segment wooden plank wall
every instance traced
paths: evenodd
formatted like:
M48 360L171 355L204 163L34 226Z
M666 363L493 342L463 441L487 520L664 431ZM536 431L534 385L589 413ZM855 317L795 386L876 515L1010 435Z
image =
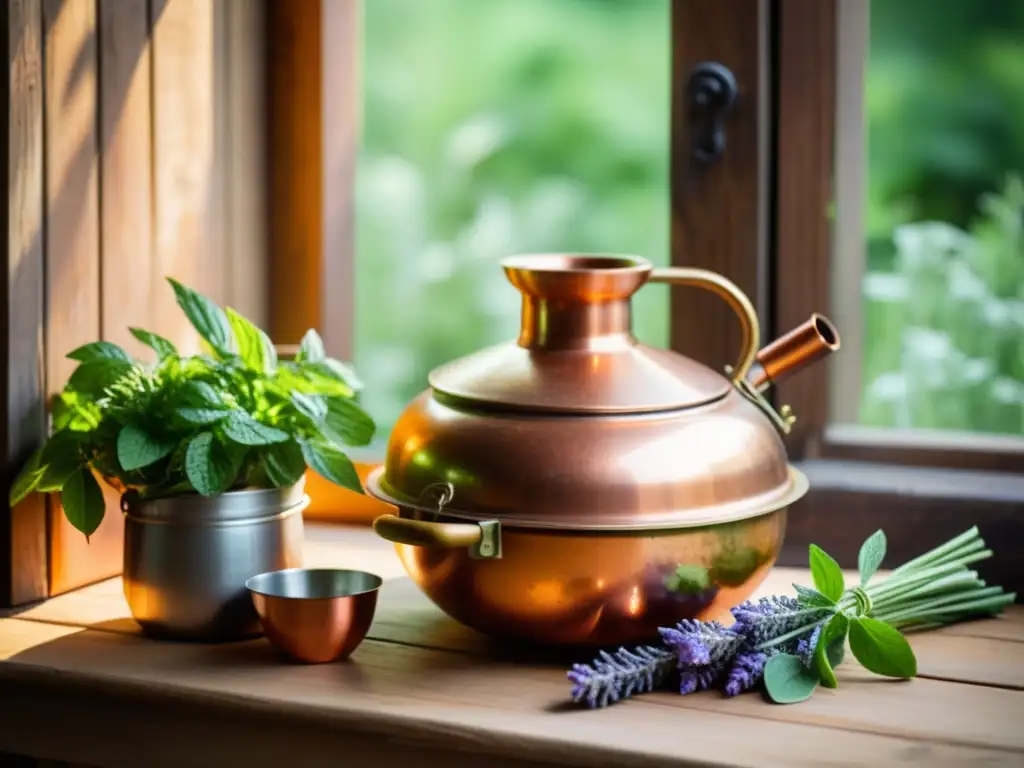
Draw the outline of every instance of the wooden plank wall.
M197 350L197 340L176 306L163 277L171 275L263 323L267 323L263 122L263 3L259 0L10 0L3 9L7 54L2 99L7 113L4 161L7 171L3 340L8 363L4 386L7 482L45 433L44 400L61 389L73 366L65 353L83 343L103 337L145 355L126 330L130 324L150 328L169 337L186 350ZM57 499L31 498L5 516L0 533L0 604L20 604L116 574L120 570L122 521L112 492L106 520L89 544L65 522Z

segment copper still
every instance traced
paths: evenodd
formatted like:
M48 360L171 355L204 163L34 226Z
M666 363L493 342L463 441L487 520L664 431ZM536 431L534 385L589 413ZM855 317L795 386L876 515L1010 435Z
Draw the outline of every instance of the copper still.
M685 618L714 618L748 597L773 565L783 541L787 507L807 492L807 479L789 464L779 432L788 432L793 418L787 407L777 412L762 393L767 386L840 347L838 333L828 320L819 315L760 351L758 318L749 298L725 277L697 268L658 268L635 256L531 255L503 260L504 273L523 296L519 339L469 355L430 372L428 389L407 406L390 436L385 465L368 477L367 492L401 511L375 520L376 533L394 544L409 575L440 608L462 623L489 634L557 644L607 644L641 642L657 637L657 628ZM741 323L742 343L735 363L722 375L678 353L641 345L631 332L630 297L647 282L692 286L712 291L728 303Z

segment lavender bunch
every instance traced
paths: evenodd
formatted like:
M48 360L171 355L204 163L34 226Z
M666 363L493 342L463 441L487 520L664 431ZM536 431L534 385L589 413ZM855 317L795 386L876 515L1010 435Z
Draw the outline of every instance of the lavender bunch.
M649 646L642 646L630 651L622 647L613 654L603 651L590 665L574 664L567 677L573 684L571 695L575 702L584 702L591 708L603 707L634 695L655 690L671 675L677 663L676 655L670 651Z
M792 703L808 698L818 686L837 687L834 667L842 662L847 640L856 658L869 670L888 677L905 678L916 676L916 658L899 628L928 629L961 620L998 613L1017 596L986 585L966 566L992 555L974 528L896 569L886 581L868 585L884 558L886 543L883 531L876 532L863 544L858 561L861 583L847 590L840 566L817 546L810 546L810 565L815 588L794 585L798 598L775 596L746 602L732 609L734 623L730 628L716 621L681 620L673 627L659 629L664 648L646 647L603 654L591 665L575 665L569 673L574 700L597 708L673 682L682 695L717 687L730 697L764 684L768 696L777 703Z

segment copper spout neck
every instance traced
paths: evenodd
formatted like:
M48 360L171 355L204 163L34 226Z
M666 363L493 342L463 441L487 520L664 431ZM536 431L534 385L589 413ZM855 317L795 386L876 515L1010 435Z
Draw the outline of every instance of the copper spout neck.
M632 344L630 297L647 281L652 269L650 262L635 257L558 254L540 254L506 259L501 263L508 279L523 295L521 326L518 344L528 349L561 350L608 350Z
M747 378L751 385L760 390L777 383L825 357L840 348L840 338L837 329L826 317L814 313L807 321L762 349L757 353L756 361Z

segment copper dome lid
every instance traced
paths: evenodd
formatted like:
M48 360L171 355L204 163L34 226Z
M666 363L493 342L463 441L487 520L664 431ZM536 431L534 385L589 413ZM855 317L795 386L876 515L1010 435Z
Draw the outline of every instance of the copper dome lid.
M390 437L385 466L373 473L367 487L372 495L407 509L437 512L437 489L446 488L445 515L468 520L499 520L508 526L560 530L649 530L708 525L759 515L788 505L806 492L806 479L789 465L777 428L788 429L787 418L776 413L759 392L770 376L776 377L838 347L838 337L824 318L817 318L758 354L758 320L748 298L728 280L704 270L676 268L656 270L644 259L616 256L537 255L504 260L506 276L523 295L522 325L518 341L477 352L431 372L430 387L405 408ZM744 338L741 353L726 377L677 353L643 346L630 331L630 296L647 282L666 282L708 288L729 302L739 317Z

